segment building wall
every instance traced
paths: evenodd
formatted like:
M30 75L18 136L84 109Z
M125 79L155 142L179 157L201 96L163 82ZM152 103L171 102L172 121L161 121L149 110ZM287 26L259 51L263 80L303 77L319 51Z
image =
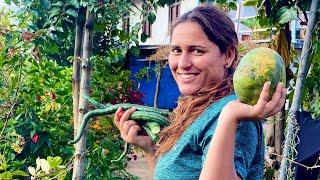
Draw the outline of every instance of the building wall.
M169 35L169 8L166 4L166 6L162 8L158 8L157 14L156 12L157 17L156 21L152 25L152 32L151 37L148 38L146 42L139 44L142 45L165 45L169 44L170 40ZM198 0L181 0L181 6L180 15L181 15L186 12L197 6L198 6ZM133 25L137 22L140 21L140 15L139 11L135 9L135 13L131 13L130 18L130 24ZM134 0L133 2L139 7L141 8L142 4L143 3L139 0Z
M186 12L194 8L195 6L196 8L199 4L198 0L182 0L181 5L181 10L180 15L181 15Z
M141 43L141 45L165 45L169 43L169 20L169 10L168 6L163 7L165 8L159 8L157 13L157 17L156 21L152 25L152 32L151 37L149 37L145 43Z
M138 83L139 91L145 95L142 99L144 105L151 106L151 108L154 104L154 98L156 90L157 77L154 70L155 66L155 62L143 61L144 57L130 57L129 65L132 76L132 78ZM165 109L174 109L177 105L177 101L180 94L178 87L171 73L171 69L167 66L162 69L162 73L161 78L159 91L158 102L157 107ZM134 75L142 69L148 67L149 67L148 72L148 78L136 79Z

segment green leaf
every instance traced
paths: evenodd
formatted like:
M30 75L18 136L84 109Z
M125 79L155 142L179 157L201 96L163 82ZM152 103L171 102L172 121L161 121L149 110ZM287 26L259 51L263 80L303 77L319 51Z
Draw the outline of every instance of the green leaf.
M53 157L49 156L47 158L48 164L49 162L50 167L55 168L57 168L62 162L62 158L58 156L57 157Z
M51 5L51 3L47 0L40 0L40 5L46 9L50 9Z
M120 54L119 55L124 58L126 56L127 52L127 48L124 48L120 50Z
M315 45L312 51L312 55L311 57L312 59L311 58L312 63L313 63L318 66L320 65L320 42L318 41Z
M223 5L224 4L228 1L226 0L216 0L216 3ZM214 2L214 0L211 1Z
M256 17L251 18L245 19L240 21L240 23L252 29L258 26L259 25L258 21Z
M258 16L258 19L257 19L260 26L263 27L268 27L269 25L269 19L266 17L262 16Z
M308 11L310 11L311 4L311 0L300 0L303 8L303 10ZM320 3L320 2L319 2L318 7Z
M125 41L127 38L127 34L126 30L123 30L119 32L119 35L120 41Z
M31 10L31 14L35 17L38 18L39 16L38 12L34 10Z
M55 27L55 30L59 32L64 32L63 28L61 27Z
M60 15L60 9L56 8L54 8L50 10L49 13L49 18L48 16L49 21L46 22L46 25L53 24L57 21L57 18L54 18Z
M137 57L138 55L139 57L140 52L140 48L137 46L132 46L130 49L130 51L133 55Z
M241 4L244 6L256 6L258 4L258 0L246 0Z
M57 6L60 7L58 6L63 6L63 3L61 1L57 1L59 2L52 4L52 6Z
M4 35L6 36L5 37L7 42L6 43L7 45L11 45L11 44L13 40L13 34L9 33L8 33Z
M0 179L13 179L12 173L8 171L4 171L6 172L0 174Z
M229 4L228 5L231 10L237 10L237 4L234 2L229 2Z
M87 1L80 1L80 5L84 7L87 7L88 3Z
M50 13L49 17L52 17L60 14L60 8L56 7L52 8L49 12Z
M156 18L156 17L155 13L151 12L151 14L150 12L147 18L149 23L152 24L155 22Z
M29 174L23 171L20 170L16 170L12 172L12 175L15 176L29 176Z
M166 5L170 5L174 3L174 0L159 0L158 3L161 7L164 7Z
M18 6L18 2L19 4L18 0L12 0L13 3Z
M5 163L0 163L0 170L2 171L4 171L10 166Z
M74 8L78 9L80 5L78 1L79 0L71 0L69 1L70 5L74 6Z
M35 129L34 131L33 129L30 133L30 137L32 138L36 133Z
M76 18L78 15L77 11L73 9L68 9L65 13Z
M11 5L11 0L5 0L5 3L9 5Z
M146 41L149 36L144 33L142 33L141 36L140 40L141 38L141 42L146 42Z
M276 15L276 18L279 23L280 24L284 24L293 20L297 17L297 10L294 6L290 8L287 6L283 6L285 7L281 7L278 11Z

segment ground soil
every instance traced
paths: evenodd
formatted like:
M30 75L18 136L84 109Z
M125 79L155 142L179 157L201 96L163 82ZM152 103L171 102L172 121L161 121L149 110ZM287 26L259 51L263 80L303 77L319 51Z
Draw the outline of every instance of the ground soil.
M153 178L153 174L149 168L147 162L146 158L141 155L143 154L139 153L138 152L137 157L138 155L137 160L132 160L128 161L127 167L127 171L137 176L142 180L152 180Z

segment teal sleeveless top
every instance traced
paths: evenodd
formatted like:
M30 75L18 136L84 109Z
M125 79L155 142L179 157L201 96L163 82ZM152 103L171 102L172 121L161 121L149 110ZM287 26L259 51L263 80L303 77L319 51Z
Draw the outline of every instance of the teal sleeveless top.
M236 97L234 94L227 96L212 104L190 125L172 148L172 149L165 154L160 156L155 166L154 179L157 180L194 180L199 178L208 149L217 124L218 117L223 107L230 101L236 99ZM238 125L236 134L236 138L234 160L236 172L243 179L249 179L256 180L263 179L264 165L264 143L262 123L260 122L241 121Z

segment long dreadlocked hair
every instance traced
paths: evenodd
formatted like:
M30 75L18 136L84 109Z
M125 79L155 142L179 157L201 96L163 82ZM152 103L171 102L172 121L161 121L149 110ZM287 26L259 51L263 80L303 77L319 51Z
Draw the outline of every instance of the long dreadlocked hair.
M189 96L180 96L178 100L178 105L170 118L171 122L171 125L162 130L159 141L156 143L155 163L159 156L169 151L174 145L186 130L195 120L209 105L230 94L233 90L233 85L232 81L233 73L237 65L238 55L237 47L238 43L238 39L234 27L232 20L222 11L211 5L204 5L195 8L180 17L171 30L171 33L177 24L185 22L195 22L199 24L211 42L215 43L219 48L221 53L226 53L230 48L235 51L236 55L232 65L229 69L225 69L225 78L220 82L215 82L193 94Z

